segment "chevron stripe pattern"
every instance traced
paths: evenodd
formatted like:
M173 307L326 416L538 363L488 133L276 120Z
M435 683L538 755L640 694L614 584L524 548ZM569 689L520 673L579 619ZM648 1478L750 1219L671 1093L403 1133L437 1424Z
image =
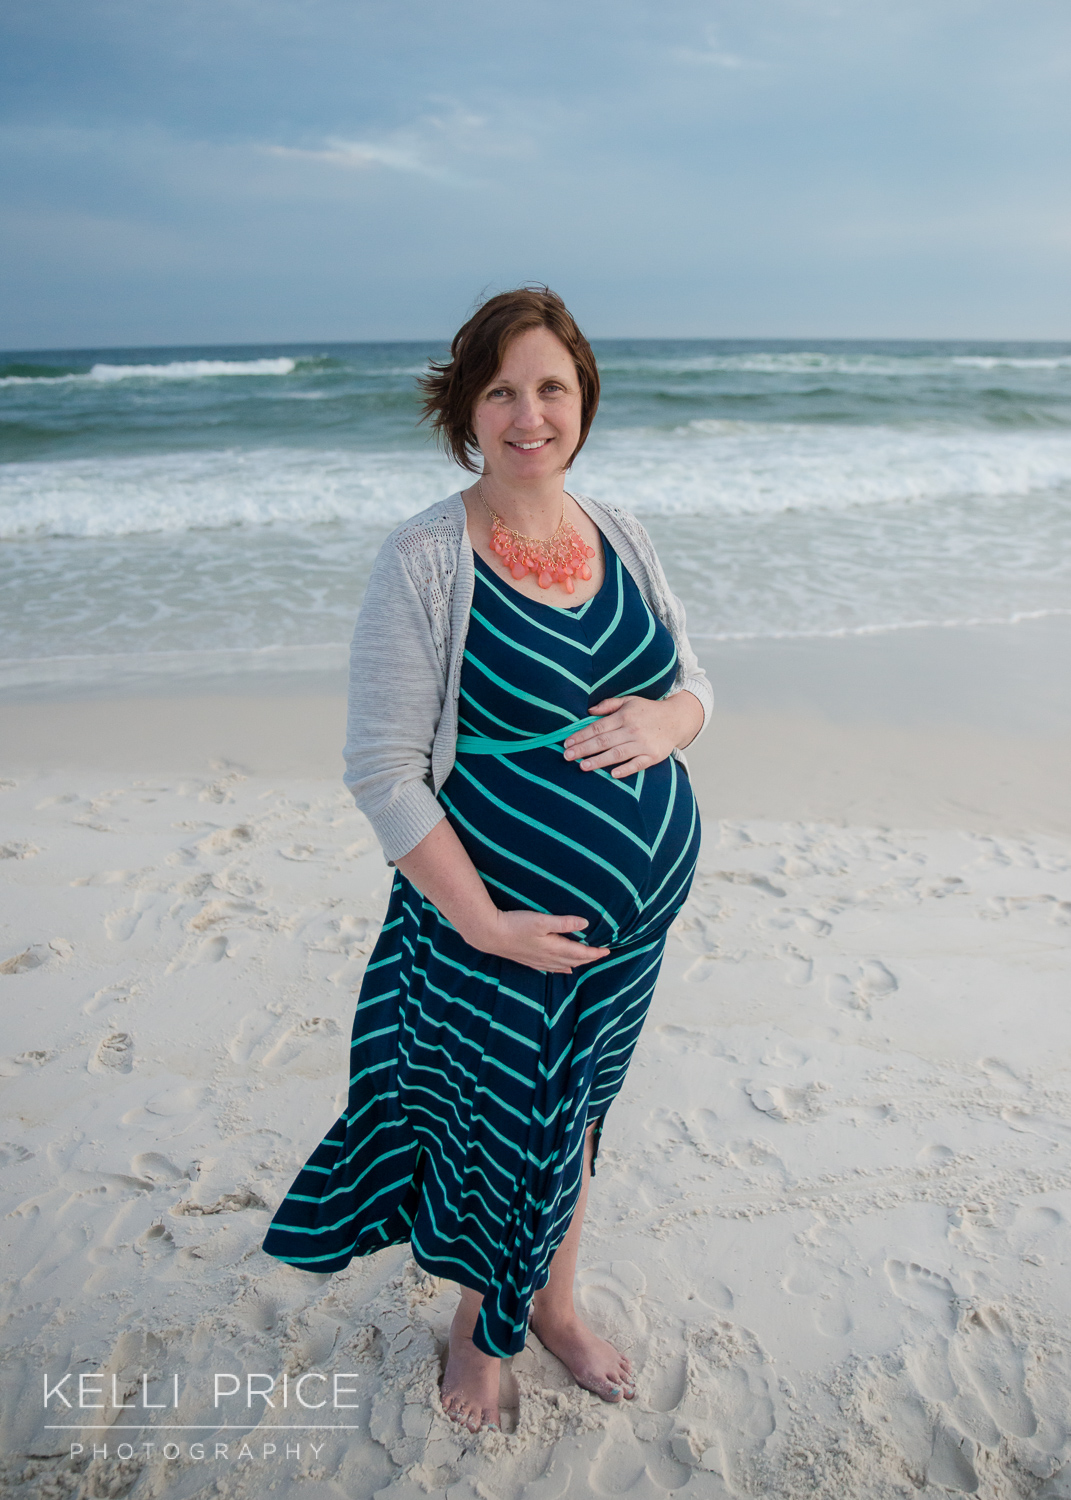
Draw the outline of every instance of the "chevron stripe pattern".
M585 941L612 949L607 958L564 975L542 973L474 950L398 871L385 922L365 973L354 1022L347 1109L303 1168L276 1214L263 1248L305 1270L334 1271L388 1244L408 1242L421 1267L484 1293L475 1342L488 1354L507 1356L523 1348L532 1293L546 1282L550 1259L566 1233L580 1189L585 1128L602 1119L621 1086L652 997L668 928L687 896L699 850L700 822L687 775L672 757L628 779L580 769L558 743L516 753L459 755L439 800L499 907L586 916ZM673 642L606 541L606 579L595 597L569 610L528 600L479 559L461 683L460 731L492 740L530 740L582 719L600 698L630 694L661 698L673 684L677 664Z

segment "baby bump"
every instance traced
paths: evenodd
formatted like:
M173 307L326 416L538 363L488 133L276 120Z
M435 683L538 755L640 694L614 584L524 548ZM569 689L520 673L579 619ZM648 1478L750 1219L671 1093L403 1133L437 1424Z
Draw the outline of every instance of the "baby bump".
M664 762L639 776L615 780L606 773L586 772L547 748L506 757L460 756L440 795L441 804L497 904L503 909L531 909L586 918L585 941L612 948L672 919L686 893L698 845L698 817L687 776L675 762Z

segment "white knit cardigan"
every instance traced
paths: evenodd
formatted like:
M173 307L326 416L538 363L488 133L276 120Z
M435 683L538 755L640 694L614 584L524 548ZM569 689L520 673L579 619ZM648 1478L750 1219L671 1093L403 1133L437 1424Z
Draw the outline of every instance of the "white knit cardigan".
M390 864L411 851L446 814L436 798L454 765L460 677L474 586L474 565L463 500L459 492L404 521L385 540L374 563L351 645L345 782L372 825ZM657 618L670 630L678 655L678 671L671 694L688 689L703 705L705 726L713 705L711 686L688 641L682 603L671 591L650 538L639 521L622 508L577 496L577 501L612 545ZM673 752L686 767L683 754Z

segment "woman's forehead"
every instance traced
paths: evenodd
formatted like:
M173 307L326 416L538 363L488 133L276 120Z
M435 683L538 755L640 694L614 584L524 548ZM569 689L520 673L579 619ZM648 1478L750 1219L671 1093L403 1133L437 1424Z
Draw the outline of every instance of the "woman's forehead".
M562 341L550 330L543 326L523 331L514 337L506 347L501 364L494 378L517 378L548 375L576 374L574 359Z

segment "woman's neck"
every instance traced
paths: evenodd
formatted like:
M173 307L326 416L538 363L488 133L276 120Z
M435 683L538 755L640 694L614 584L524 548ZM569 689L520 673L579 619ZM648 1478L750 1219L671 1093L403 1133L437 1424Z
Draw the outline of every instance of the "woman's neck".
M529 536L548 537L556 531L562 521L565 502L564 475L556 475L540 482L538 486L511 486L500 483L492 475L485 473L474 487L477 500L499 516L507 527Z

